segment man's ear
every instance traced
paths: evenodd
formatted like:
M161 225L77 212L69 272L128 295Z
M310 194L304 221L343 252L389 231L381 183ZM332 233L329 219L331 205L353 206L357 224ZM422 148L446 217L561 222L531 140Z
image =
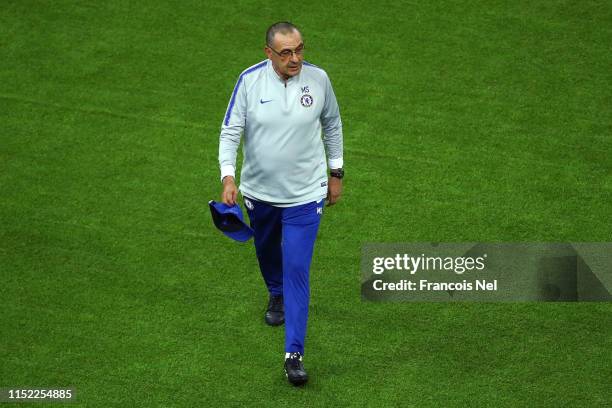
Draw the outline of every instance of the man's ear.
M269 59L271 59L272 53L272 52L267 45L266 47L265 45L264 50L264 51Z

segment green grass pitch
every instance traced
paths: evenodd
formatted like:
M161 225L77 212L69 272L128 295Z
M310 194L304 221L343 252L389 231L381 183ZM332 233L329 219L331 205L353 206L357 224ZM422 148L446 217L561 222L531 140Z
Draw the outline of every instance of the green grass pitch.
M79 407L153 407L266 406L603 406L610 403L612 368L612 307L609 303L577 304L379 304L360 301L360 252L365 242L477 241L481 242L610 241L612 221L612 8L610 1L498 1L398 2L336 1L293 2L117 1L3 1L0 5L0 171L1 184L0 386L75 386ZM287 19L302 27L309 61L326 69L336 90L344 123L346 176L342 203L325 211L311 272L311 308L305 360L312 381L302 390L289 386L282 371L283 329L264 326L262 313L267 297L251 245L234 244L213 228L206 202L219 196L217 153L220 125L237 76L244 68L263 60L264 31L271 22Z

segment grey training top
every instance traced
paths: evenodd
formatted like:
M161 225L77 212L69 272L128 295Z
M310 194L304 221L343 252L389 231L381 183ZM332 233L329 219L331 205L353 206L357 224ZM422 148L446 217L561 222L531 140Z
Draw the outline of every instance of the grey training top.
M239 188L243 195L280 206L298 205L323 198L327 195L327 171L325 157L326 150L330 168L340 168L343 164L343 149L342 126L338 105L329 79L325 71L305 61L299 74L284 81L275 71L270 60L265 60L243 71L239 77L234 89L221 127L219 157L222 178L228 175L234 176L237 152L242 134L244 133L243 162ZM321 130L325 135L321 139Z

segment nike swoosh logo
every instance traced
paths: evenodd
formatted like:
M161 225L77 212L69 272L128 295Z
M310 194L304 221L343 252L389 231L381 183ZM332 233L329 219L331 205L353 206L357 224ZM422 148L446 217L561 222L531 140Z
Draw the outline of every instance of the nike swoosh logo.
M274 100L265 100L265 101L262 99L260 99L260 103L263 104L273 101Z

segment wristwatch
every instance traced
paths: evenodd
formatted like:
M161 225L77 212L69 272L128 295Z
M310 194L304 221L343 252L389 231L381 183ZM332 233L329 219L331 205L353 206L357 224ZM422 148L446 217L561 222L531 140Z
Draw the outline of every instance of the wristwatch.
M339 168L337 169L331 169L330 172L330 176L335 178L342 179L344 176L344 172L343 168Z

